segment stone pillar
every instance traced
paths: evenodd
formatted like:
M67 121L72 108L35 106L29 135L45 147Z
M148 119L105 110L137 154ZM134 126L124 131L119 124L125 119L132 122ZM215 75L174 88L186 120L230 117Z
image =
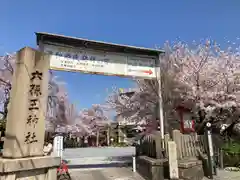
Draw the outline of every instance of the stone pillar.
M169 161L169 167L170 179L179 179L178 163L177 158L177 150L176 143L173 141L168 141L168 147L169 153L168 157Z
M156 147L155 152L156 150L156 158L159 159L163 158L163 153L162 142L161 133L158 131L154 133L155 147Z
M168 141L170 141L170 135L169 134L165 134L164 138L165 148L165 155L167 158L169 153L168 150Z
M57 168L60 164L60 157L43 156L43 150L45 131L45 119L47 102L48 92L48 82L49 56L27 47L18 51L15 70L13 75L12 88L10 95L10 102L8 112L4 144L3 153L3 158L0 158L0 179L5 180L9 179L14 180L26 179L45 180L56 180Z
M30 48L23 48L17 53L16 66L13 77L12 88L10 96L10 101L7 119L5 136L6 138L4 144L3 157L10 158L18 158L34 156L41 156L43 152L42 150L44 142L45 128L45 118L47 101L48 93L48 78L49 60L48 56L42 56L41 53Z
M182 157L182 142L181 144L182 135L180 131L178 130L173 130L172 135L173 139L177 146L177 153L178 159L181 159Z

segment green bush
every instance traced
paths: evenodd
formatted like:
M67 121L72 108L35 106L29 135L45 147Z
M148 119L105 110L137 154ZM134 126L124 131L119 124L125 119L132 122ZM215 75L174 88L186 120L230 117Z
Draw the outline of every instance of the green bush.
M115 147L127 147L128 145L126 143L122 142L118 143L113 143L112 146Z
M0 120L0 127L1 131L4 131L6 127L6 119L2 119L4 120Z
M225 144L224 144L222 148L224 152L227 152L233 154L240 154L240 143L238 142L230 142Z
M225 166L238 167L240 164L240 143L238 142L231 142L224 144L224 146L222 147L223 153L223 158L224 164Z

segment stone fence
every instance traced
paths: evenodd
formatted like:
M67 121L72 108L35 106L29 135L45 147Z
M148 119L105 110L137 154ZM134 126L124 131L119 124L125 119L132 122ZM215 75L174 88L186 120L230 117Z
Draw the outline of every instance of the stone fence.
M174 140L177 145L178 155L178 159L183 159L189 157L195 157L198 155L198 151L199 151L205 154L207 151L207 143L204 135L199 135L193 134L189 135L183 134L179 131L178 130L174 130L171 135L167 134L165 136L164 143L166 148L165 149L165 153L164 153L167 158L168 154L167 143L170 140ZM156 144L156 140L159 139L158 135L160 134L156 133L154 134L150 134L142 138L139 148L138 146L138 152L139 154L153 158L156 158L157 152L161 149L157 149Z
M183 159L187 158L196 157L199 155L199 152L206 154L207 150L207 142L204 135L190 134L183 134L179 131L178 130L174 130L172 133L172 140L175 141L175 142L177 146L177 151L178 159ZM166 144L169 139L170 139L169 135L164 135L166 136L165 138ZM168 151L167 147L166 149L166 151ZM168 154L167 152L166 155ZM164 146L166 147L168 146Z
M140 174L144 177L153 180L159 180L169 178L168 155L168 141L173 141L176 143L179 174L181 179L192 180L199 180L195 178L197 176L200 178L204 176L205 171L203 166L207 166L206 158L207 146L207 142L204 135L191 134L191 135L182 134L179 130L173 130L171 134L166 134L163 143L161 140L160 132L156 132L152 134L146 136L142 138L140 144L137 148L137 155L139 155L137 159L137 169ZM204 158L200 159L199 154L204 155ZM162 147L163 144L165 148Z

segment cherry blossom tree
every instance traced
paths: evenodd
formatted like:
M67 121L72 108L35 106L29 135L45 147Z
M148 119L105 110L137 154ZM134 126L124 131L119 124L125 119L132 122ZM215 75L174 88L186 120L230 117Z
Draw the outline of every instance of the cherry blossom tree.
M93 104L91 108L81 110L75 121L74 128L73 128L76 133L81 136L85 136L85 137L93 135L96 136L97 140L97 146L99 142L99 135L100 131L105 130L108 125L109 125L110 121L107 115L106 114L105 110L101 105L97 104Z
M148 83L148 89L143 86L136 88L126 89L123 93L122 91L115 88L112 93L111 93L107 99L107 105L108 105L110 109L114 109L116 112L118 121L122 121L133 122L137 124L153 124L152 120L156 119L156 105L158 101L159 100L155 97L157 96L157 92L154 93L156 94L151 94L155 92L153 91L149 91L151 86L153 90L157 90L156 85L156 81L146 81L144 82ZM141 81L137 81L138 85L140 85Z
M77 112L74 105L69 100L67 92L65 85L65 82L61 81L57 76L56 77L52 71L50 71L49 86L48 108L47 115L47 130L51 131L55 131L57 129L64 132L66 131L69 132L73 126L75 119L77 116Z
M168 69L168 73L173 74L174 81L180 83L185 89L185 91L179 91L181 103L187 104L187 102L191 102L191 106L196 108L192 108L196 114L197 120L201 123L200 128L204 125L206 121L210 121L217 126L221 125L223 123L231 123L228 121L234 122L239 113L239 94L240 90L239 73L240 68L239 49L234 49L230 46L225 50L221 50L220 46L212 41L208 40L204 43L200 43L198 44L195 42L190 46L182 42L177 43L171 47L168 43L165 47L166 52L164 62L170 63L170 68Z
M2 115L4 120L6 118L8 110L7 109L8 104L9 102L11 86L11 81L14 70L15 56L16 55L7 54L9 55L4 56L0 56L0 100L1 112L0 112Z
M79 114L76 120L76 125L83 128L89 134L96 134L97 131L101 130L101 128L105 127L109 122L109 118L107 117L103 108L98 104L93 104L91 108L87 109L83 109Z
M47 107L46 122L46 126L47 130L49 130L53 131L59 123L61 125L65 124L66 125L70 123L70 120L74 119L74 112L70 113L69 112L69 111L72 107L67 98L67 95L64 82L59 80L57 76L54 75L54 72L50 71L49 72L49 79L48 94ZM10 95L10 91L12 86L11 82L14 71L15 62L15 58L16 58L15 54L8 54L8 55L0 57L0 108L1 108L0 112L4 118L2 119L6 119L7 114L8 110L7 110L9 102Z
M189 44L179 41L172 44L166 42L164 46L165 53L161 62L162 89L165 120L166 123L176 123L176 113L175 108L180 105L185 106L191 109L195 115L195 117L200 125L199 127L202 127L206 121L210 121L218 126L224 123L234 122L239 119L239 105L240 81L239 72L240 68L239 51L238 46L237 48L229 47L222 51L220 47L217 43L207 40L199 43L194 42ZM107 101L108 104L120 114L124 117L130 119L140 119L144 118L156 120L156 111L154 111L154 106L157 110L158 88L157 80L136 80L138 87L131 95L129 98L126 93L123 95L116 91L111 94Z

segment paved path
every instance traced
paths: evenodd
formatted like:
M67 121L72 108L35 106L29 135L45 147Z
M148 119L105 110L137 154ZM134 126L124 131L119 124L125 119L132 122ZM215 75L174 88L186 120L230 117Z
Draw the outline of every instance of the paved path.
M132 168L101 168L103 169L85 170L78 170L80 169L70 170L70 172L72 180L144 180L141 176L136 173L133 173L131 169Z
M104 148L87 148L65 149L63 156L64 159L70 160L69 166L73 166L78 169L70 169L71 177L72 175L72 180L145 180L137 174L132 172L131 168L117 168L117 165L121 165L131 161L131 156L136 153L133 147L120 148L108 147L107 148L103 147ZM240 172L231 172L223 170L218 170L218 176L214 176L214 180L240 180ZM206 176L203 180L210 180ZM102 168L107 165L111 165L107 168ZM87 169L79 169L77 168L89 168Z
M131 168L121 167L127 165L132 162L132 158L135 154L135 147L103 147L101 148L83 148L65 149L63 153L63 159L68 160L68 165L70 169L70 174L73 180L145 180L136 173L133 173ZM109 168L103 168L107 166Z
M135 147L102 147L97 148L91 147L93 148L79 148L65 149L63 153L63 159L64 159L69 161L68 165L72 167L79 168L83 167L87 165L91 166L94 165L102 165L111 164L114 166L117 164L127 164L132 162L132 156L135 155Z
M130 156L135 155L135 147L131 146L127 146L129 147L96 147L78 148L68 148L64 149L63 154L63 156L65 156L68 158L72 158L79 157L77 158L95 157L111 157L122 156L122 157L126 156Z

